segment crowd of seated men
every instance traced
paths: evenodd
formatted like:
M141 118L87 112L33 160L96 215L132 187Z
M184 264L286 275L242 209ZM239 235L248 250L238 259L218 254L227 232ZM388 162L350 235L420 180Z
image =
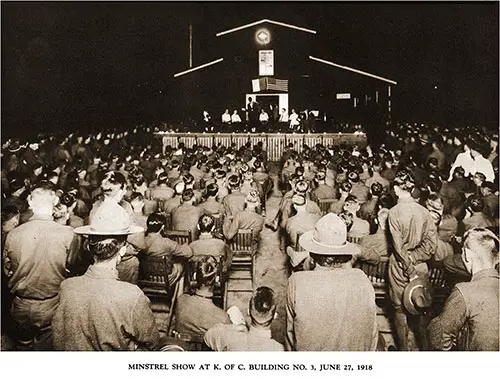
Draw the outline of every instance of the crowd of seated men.
M2 149L2 325L2 347L8 336L18 350L120 350L191 349L180 339L160 337L148 299L137 285L143 256L167 256L171 259L168 281L171 285L183 282L187 261L203 253L196 267L196 291L177 300L176 331L199 335L208 348L216 350L376 350L378 339L374 287L358 264L387 264L386 278L398 350L498 350L498 136L478 128L464 131L416 125L397 124L389 128L385 142L374 147L342 146L286 147L279 164L268 164L263 145L200 147L162 147L154 141L151 129L69 136L39 136L25 144L11 138ZM268 286L255 289L249 302L249 323L235 307L225 312L211 300L219 261L227 273L233 259L228 244L240 229L252 229L252 253L257 253L263 226L278 232L281 250L289 259L290 278L284 303ZM447 303L435 309L429 284L429 268L444 270L451 289ZM284 345L273 340L270 328L280 302L286 305L287 336ZM168 229L190 232L190 244L179 244L166 236ZM272 189L280 194L278 213L268 214L265 205ZM269 174L270 166L278 167L278 174Z

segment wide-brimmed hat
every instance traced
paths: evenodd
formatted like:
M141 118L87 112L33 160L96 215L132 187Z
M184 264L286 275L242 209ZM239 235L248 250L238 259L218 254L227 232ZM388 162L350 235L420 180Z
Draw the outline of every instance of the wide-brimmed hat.
M360 253L360 247L354 243L347 242L347 229L345 224L339 216L333 213L329 213L317 221L314 229L301 235L299 242L300 246L309 252L321 255L352 255Z
M118 204L112 201L104 201L98 208L92 217L89 225L79 227L74 230L75 233L85 235L126 235L140 233L144 231L144 227L137 226L132 223L130 215Z
M432 286L427 278L418 277L410 281L410 282L406 287L403 294L403 304L405 308L410 314L415 315L421 315L427 308L431 307L432 303Z

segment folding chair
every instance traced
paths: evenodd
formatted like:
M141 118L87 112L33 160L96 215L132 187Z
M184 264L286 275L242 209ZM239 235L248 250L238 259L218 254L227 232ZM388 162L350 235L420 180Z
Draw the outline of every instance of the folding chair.
M160 299L166 301L167 303L168 310L162 310L162 312L167 313L166 333L170 334L172 320L174 313L175 305L179 291L180 280L176 282L174 288L169 284L168 276L172 269L171 259L167 256L149 256L143 254L139 256L140 265L138 285L148 297L155 299ZM170 305L168 303L170 298Z
M331 205L337 199L331 198L327 198L323 199L317 199L319 200L317 202L323 216L329 213Z

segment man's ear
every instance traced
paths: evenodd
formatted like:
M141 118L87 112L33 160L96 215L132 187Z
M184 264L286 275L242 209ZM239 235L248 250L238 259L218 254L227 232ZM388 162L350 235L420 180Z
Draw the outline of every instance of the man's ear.
M60 200L61 199L57 196L54 196L53 205L54 206L58 205Z
M124 256L126 252L127 248L127 246L125 245L121 248L120 248L119 252L119 256L120 258Z

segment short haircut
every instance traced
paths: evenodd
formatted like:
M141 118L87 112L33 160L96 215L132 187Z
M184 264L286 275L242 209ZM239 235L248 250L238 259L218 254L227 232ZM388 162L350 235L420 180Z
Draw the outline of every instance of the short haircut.
M345 203L359 203L359 202L358 198L354 195L348 195L345 200Z
M376 182L372 184L370 188L371 194L378 197L382 194L383 190L383 186L381 183L377 182Z
M6 222L19 215L20 215L20 212L18 208L14 205L7 205L1 209L1 215L2 223Z
M137 199L138 201L142 201L144 200L144 196L141 193L137 192L133 192L130 197L130 201L133 201Z
M182 194L182 200L183 202L187 202L191 201L194 197L194 193L192 189L185 189Z
M217 261L214 256L202 256L200 260L196 263L196 280L198 288L203 286L208 287L212 287L214 284L217 276L218 270Z
M90 235L88 243L89 243L89 249L92 255L93 255L97 262L107 260L113 258L125 244L127 239L127 235L114 235L110 236L102 235Z
M328 267L340 267L344 264L348 262L352 259L352 254L332 255L324 255L322 254L310 253L310 257L314 260L315 263L321 266Z
M200 232L207 233L211 232L215 224L214 218L210 215L206 214L203 214L199 219L198 223Z
M346 192L350 192L352 189L352 184L350 182L346 181L342 183L339 188L340 190Z
M219 188L217 184L215 183L211 183L206 186L206 196L209 197L214 197L218 194Z
M148 216L146 224L147 224L147 233L155 233L159 232L161 228L165 225L165 216L159 213L153 213Z
M261 286L255 290L249 302L250 311L250 315L253 322L260 324L270 324L274 317L274 314L276 310L276 302L275 295L274 291L270 288L265 286Z
M62 203L59 203L53 207L53 211L52 215L56 220L59 219L60 219L66 216L68 212L68 206Z
M404 191L409 192L411 192L415 186L415 181L412 174L409 171L405 170L401 170L396 173L396 176L394 180L394 185L399 187L400 188Z
M484 207L484 202L481 196L475 194L468 196L467 203L467 207L469 207L475 213L483 211Z
M342 220L346 226L347 232L349 232L354 222L354 216L351 212L345 211L344 211L340 213L339 216Z
M476 253L485 256L489 256L489 260L496 265L499 260L499 240L497 236L491 231L489 229L476 227L468 230L464 235L464 248L471 249Z
M474 177L480 178L482 181L483 183L486 179L486 177L483 173L479 172L476 172L474 175Z

